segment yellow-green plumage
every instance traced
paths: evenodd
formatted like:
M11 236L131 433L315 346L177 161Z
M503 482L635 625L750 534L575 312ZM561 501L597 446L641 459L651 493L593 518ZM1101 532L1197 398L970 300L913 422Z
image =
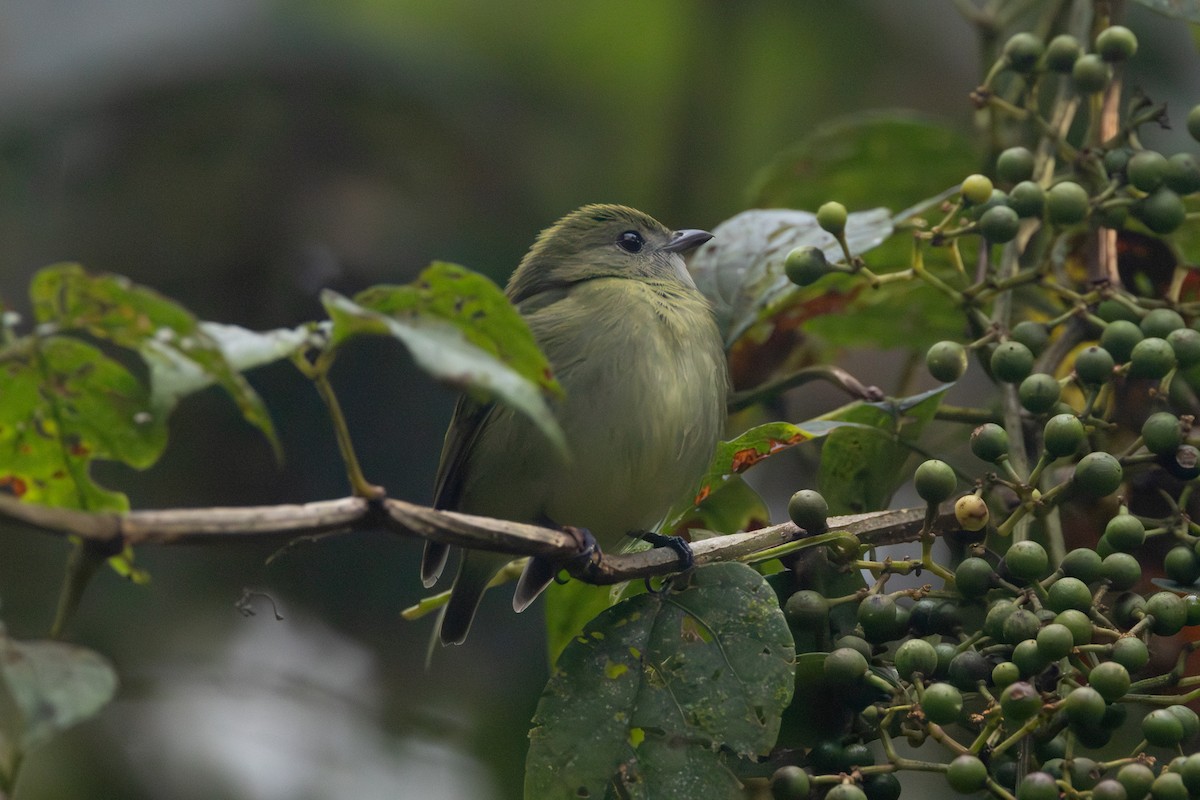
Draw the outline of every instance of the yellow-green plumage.
M553 408L569 445L570 460L563 460L528 419L506 407L461 399L449 428L439 469L435 506L512 520L588 528L603 550L617 548L627 532L650 529L692 487L707 464L724 423L727 382L723 348L710 307L686 273L680 253L709 238L699 230L673 233L643 213L622 206L600 205L581 208L542 233L513 276L507 290L554 369L566 396ZM439 629L443 643L462 642L486 584L509 557L482 551L466 551ZM445 559L445 547L428 544L422 574L428 584L435 580ZM643 241L637 252L630 252L632 232ZM533 598L518 595L513 604L520 610Z

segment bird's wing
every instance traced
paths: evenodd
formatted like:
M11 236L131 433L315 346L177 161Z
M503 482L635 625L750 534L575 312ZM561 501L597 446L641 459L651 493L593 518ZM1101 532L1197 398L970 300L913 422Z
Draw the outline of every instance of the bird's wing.
M440 509L455 509L459 504L467 471L466 466L472 451L496 406L495 402L481 402L463 394L457 402L451 424L448 428L444 442L435 484L434 507ZM422 559L421 578L427 588L432 586L437 580L444 568L449 554L450 546L427 539Z

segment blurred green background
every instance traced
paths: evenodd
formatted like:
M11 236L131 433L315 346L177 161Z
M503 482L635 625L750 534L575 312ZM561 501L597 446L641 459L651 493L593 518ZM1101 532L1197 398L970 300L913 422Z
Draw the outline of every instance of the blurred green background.
M317 318L320 287L352 292L379 282L406 282L434 258L459 262L502 282L540 229L585 202L619 202L642 208L672 227L711 227L746 207L755 172L816 126L849 112L877 108L911 108L969 133L968 93L981 75L976 35L947 1L877 0L609 0L605 3L459 0L108 0L104 3L10 0L0 7L0 295L12 310L26 311L25 289L36 268L65 259L127 276L180 300L203 318L262 330ZM137 556L154 580L136 587L105 571L92 585L69 636L111 657L124 680L116 703L27 761L17 798L519 798L526 726L547 673L537 610L515 617L505 597L492 597L466 646L435 653L430 671L423 666L431 622L403 623L397 613L423 595L416 572L420 544L379 532L300 545L266 566L274 545L144 549ZM324 411L311 387L286 365L250 375L274 415L288 459L281 466L223 396L213 391L189 399L173 418L168 456L149 473L107 468L101 478L140 508L291 502L342 496L347 488ZM427 503L453 395L418 373L398 344L359 345L334 373L368 477L404 499ZM15 638L40 638L51 620L67 544L0 526L0 616ZM1128 22L1153 49L1137 65L1150 94L1180 93L1179 109L1200 98L1188 32L1177 24L1135 8ZM245 588L260 591L246 617L234 606Z

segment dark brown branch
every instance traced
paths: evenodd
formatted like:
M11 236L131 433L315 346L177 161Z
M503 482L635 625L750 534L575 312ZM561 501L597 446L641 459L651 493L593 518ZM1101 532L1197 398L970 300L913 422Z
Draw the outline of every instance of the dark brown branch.
M562 560L573 575L591 583L608 584L678 571L678 555L667 547L626 554L594 554L588 559L580 559L580 541L567 531L429 508L393 499L375 501L354 497L295 505L132 511L124 514L84 512L25 503L0 495L0 518L55 535L70 535L110 546L188 544L278 536L301 537L341 530L348 531L384 527L395 532L461 546ZM755 531L709 538L692 543L696 564L742 559L807 535L790 521ZM829 529L854 532L864 544L879 545L916 541L925 511L919 508L829 518ZM956 527L949 513L939 520L939 531Z

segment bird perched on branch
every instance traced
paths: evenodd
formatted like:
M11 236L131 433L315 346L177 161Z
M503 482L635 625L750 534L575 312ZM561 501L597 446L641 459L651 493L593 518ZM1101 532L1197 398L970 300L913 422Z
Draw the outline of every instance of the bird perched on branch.
M673 503L693 488L709 461L725 420L727 373L722 341L709 304L687 273L682 255L709 240L712 234L698 230L672 231L641 211L617 205L588 205L571 213L541 233L511 278L506 291L549 360L566 394L553 407L570 451L565 459L527 417L507 406L461 397L446 435L435 490L435 507L521 522L574 526L588 530L601 548L617 548L628 533L646 530L660 521ZM487 584L511 556L478 550L464 551L450 599L439 622L442 644L463 642ZM553 566L532 558L512 600L517 612L528 606L553 575ZM427 541L422 566L422 581L431 587L445 567L449 546Z

